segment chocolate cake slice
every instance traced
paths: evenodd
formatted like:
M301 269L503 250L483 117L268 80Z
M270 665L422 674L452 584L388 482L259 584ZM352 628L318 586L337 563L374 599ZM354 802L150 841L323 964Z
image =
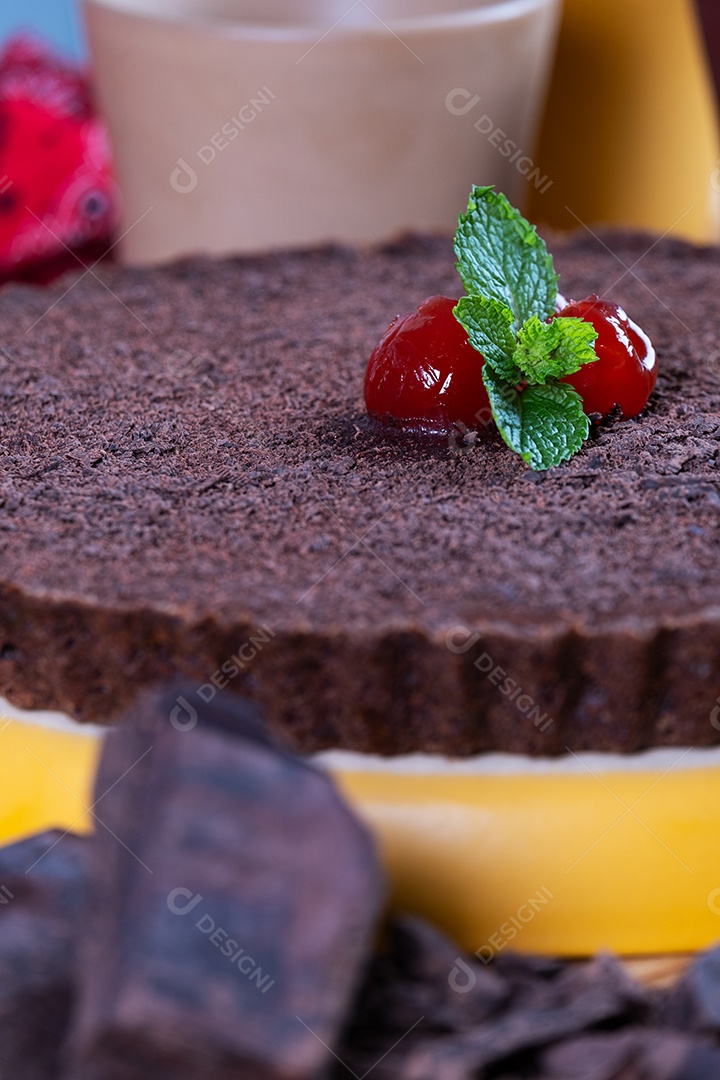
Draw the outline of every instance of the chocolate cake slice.
M428 445L378 429L363 413L362 382L367 357L392 318L434 293L459 294L449 239L412 238L378 250L334 248L226 261L188 261L163 270L98 268L46 291L11 286L0 293L0 691L21 706L58 708L82 720L110 720L133 700L142 686L179 674L197 684L197 701L226 685L263 703L274 729L303 751L333 746L392 754L420 749L462 755L494 749L545 754L587 749L629 751L660 744L705 745L720 741L720 577L719 568L720 252L643 236L608 234L553 244L565 296L602 293L621 303L652 337L661 361L658 385L646 413L635 421L603 423L572 462L545 473L531 473L488 426L475 445ZM193 699L181 700L176 720L192 719Z

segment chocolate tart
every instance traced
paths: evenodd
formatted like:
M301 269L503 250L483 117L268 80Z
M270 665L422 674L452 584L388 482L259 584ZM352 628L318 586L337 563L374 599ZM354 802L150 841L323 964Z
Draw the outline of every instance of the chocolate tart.
M459 438L431 445L381 429L364 414L361 384L368 355L391 319L433 293L459 294L449 239L410 238L380 249L330 248L225 261L191 260L161 270L100 268L46 291L9 286L0 295L0 692L22 707L59 709L81 720L111 720L148 684L181 673L207 698L222 684L261 701L274 728L303 751L334 747L391 754L422 750L463 756L494 749L546 755L571 750L633 751L660 745L708 745L720 740L715 708L720 686L719 478L720 394L720 252L665 239L607 232L600 240L584 234L552 245L565 296L605 293L623 305L651 336L660 357L660 377L647 411L635 421L603 423L573 461L543 474L532 473L488 426L471 449Z

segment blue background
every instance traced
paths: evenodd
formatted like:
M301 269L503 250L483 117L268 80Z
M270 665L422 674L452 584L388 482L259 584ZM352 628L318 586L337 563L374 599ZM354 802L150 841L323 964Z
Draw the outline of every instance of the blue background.
M68 57L79 58L85 56L85 48L81 26L78 0L23 0L22 4L6 3L0 4L0 45L12 34L24 30L31 30L53 45Z

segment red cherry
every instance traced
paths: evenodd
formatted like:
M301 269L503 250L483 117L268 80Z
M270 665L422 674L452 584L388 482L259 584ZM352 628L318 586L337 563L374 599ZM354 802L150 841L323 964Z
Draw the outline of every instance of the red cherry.
M592 324L599 334L595 344L598 360L585 365L576 373L561 380L571 384L583 398L583 407L586 414L598 413L606 416L619 407L624 418L632 418L643 410L655 385L657 377L657 364L655 351L648 337L626 314L622 308L593 294L582 300L569 302L558 314L563 317L576 317Z
M466 332L452 313L458 301L442 296L434 296L424 301L417 310L394 320L370 357L364 384L365 401L368 413L376 418L407 430L436 435L452 434L454 424L459 423L470 429L481 429L491 417L489 402L482 378L483 357L470 345Z

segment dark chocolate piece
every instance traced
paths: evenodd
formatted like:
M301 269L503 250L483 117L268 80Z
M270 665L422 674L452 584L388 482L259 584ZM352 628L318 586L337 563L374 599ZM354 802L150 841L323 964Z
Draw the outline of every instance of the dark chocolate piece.
M442 1076L444 1080L463 1080L481 1070L523 1051L544 1046L586 1030L599 1023L642 1015L646 1002L640 988L627 977L611 957L600 956L588 964L565 969L553 983L545 986L533 1004L520 1003L520 1007L480 1026L473 1031L438 1039L413 1049L403 1067L403 1077L407 1080L429 1080L434 1076Z
M84 920L89 871L90 841L86 837L50 831L0 849L0 1075L9 1080L50 1080L57 1075L60 1048L65 1036L74 1001L77 934Z
M693 1042L688 1048L686 1059L670 1080L709 1080L720 1076L720 1049L716 1046L711 1046L698 1042ZM653 1080L651 1073L648 1080Z
M408 239L383 250L338 248L224 261L191 261L163 269L124 270L102 266L74 286L66 279L47 292L10 285L0 296L0 690L24 706L54 706L83 719L107 719L127 706L140 687L179 673L194 684L191 708L224 686L262 702L271 725L307 751L331 746L391 753L421 750L463 755L492 749L545 754L584 750L634 751L653 745L707 745L720 740L716 703L720 681L720 576L717 572L720 412L720 251L622 233L604 233L600 243L587 234L552 244L565 294L580 297L594 290L621 302L652 337L660 358L660 378L647 412L636 421L602 424L574 460L546 474L533 474L488 428L470 454L446 445L431 447L379 430L364 414L361 383L369 353L391 319L433 293L459 293L450 239Z
M459 956L458 947L442 933L419 918L404 916L393 919L387 927L383 946L374 956L365 981L355 1003L339 1056L358 1077L370 1073L382 1059L385 1066L380 1075L392 1075L398 1059L406 1056L410 1047L430 1034L446 1034L471 1030L501 1010L510 1001L510 986L492 970L472 958Z
M584 1035L558 1043L540 1055L543 1076L555 1080L576 1080L587 1075L594 1080L622 1080L642 1075L645 1080L660 1080L659 1076L640 1074L638 1064L644 1042L644 1031L632 1028L615 1032ZM677 1060L682 1061L686 1056L683 1048L677 1053ZM673 1074L669 1071L662 1080L668 1080Z
M96 794L97 834L95 880L82 968L81 997L67 1068L71 1080L189 1080L200 1076L221 1080L242 1076L304 1080L324 1073L366 962L382 892L381 877L371 839L346 808L328 777L269 744L249 706L231 699L201 706L196 725L181 731L171 723L171 706L183 689L174 693L147 698L135 709L135 725L109 735L100 766Z
M556 1074L543 1072L539 1063L547 1047L572 1042L601 1023L618 1027L635 1026L649 1015L647 994L610 957L602 956L588 963L574 964L504 954L502 967L496 960L486 967L448 947L443 937L417 919L394 927L389 947L374 961L345 1038L340 1056L344 1066L360 1077L372 1071L377 1080L469 1080L476 1077L514 1075L513 1068L522 1069L522 1076L548 1079ZM621 1059L635 1049L634 1041L630 1048L598 1047L597 1058ZM466 968L462 984L457 975L463 964Z
M614 1032L587 1035L554 1046L541 1057L542 1067L539 1073L545 1080L576 1080L587 1077L591 1080L709 1080L720 1075L720 1048L704 1041L662 1030L629 1028Z
M509 987L496 971L472 958L459 958L457 945L442 932L418 917L405 916L396 918L388 928L388 957L405 987L399 996L406 1002L408 995L415 994L427 999L419 1001L421 1010L438 1029L461 1030L476 1026L498 1011L507 1001L510 995ZM429 986L433 993L426 997Z

